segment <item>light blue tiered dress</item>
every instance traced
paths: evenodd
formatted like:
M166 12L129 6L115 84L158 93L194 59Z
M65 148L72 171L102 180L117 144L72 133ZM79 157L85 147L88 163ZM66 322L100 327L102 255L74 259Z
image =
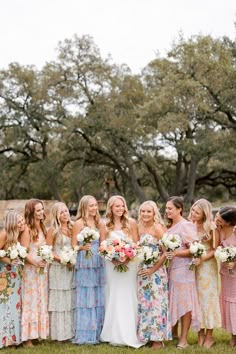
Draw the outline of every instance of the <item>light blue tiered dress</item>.
M98 255L99 240L94 240L91 244L92 255L89 259L85 258L85 251L79 251L77 256L76 271L76 314L75 337L72 343L79 344L98 344L104 320L104 287L105 283L104 268L104 260Z

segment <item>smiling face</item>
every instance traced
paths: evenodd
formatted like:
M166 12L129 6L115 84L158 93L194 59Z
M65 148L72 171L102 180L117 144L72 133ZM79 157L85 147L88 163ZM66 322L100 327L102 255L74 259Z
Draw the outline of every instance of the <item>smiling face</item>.
M215 216L215 222L218 228L219 227L221 229L230 225L230 223L228 223L221 217L219 212L217 212Z
M18 215L17 219L17 223L18 231L20 232L24 231L25 225L25 220L23 216L22 215Z
M67 223L69 220L69 212L67 207L65 206L67 205L63 205L60 209L59 218L61 224Z
M169 220L170 219L174 220L180 217L181 216L182 208L178 208L174 205L172 201L168 201L166 204L165 213L166 211L166 216Z
M193 206L191 209L191 216L190 214L191 219L193 222L202 223L204 220L204 212L197 206Z
M146 204L147 205L143 205L140 210L140 219L145 223L155 222L154 221L154 211L152 207L150 205Z
M122 217L125 211L125 206L123 200L119 198L116 198L111 208L111 210L114 216L121 217Z
M35 220L39 221L44 220L44 208L42 204L41 203L37 203L34 208L34 216Z
M90 198L88 202L87 210L88 214L88 216L93 216L94 218L97 214L98 208L98 204L96 200L97 199L92 198Z

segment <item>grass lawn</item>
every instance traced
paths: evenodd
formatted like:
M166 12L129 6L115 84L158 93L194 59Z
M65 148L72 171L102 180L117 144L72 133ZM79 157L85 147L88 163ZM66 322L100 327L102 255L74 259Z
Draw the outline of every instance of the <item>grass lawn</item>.
M65 354L70 353L90 354L94 353L101 354L119 354L134 353L141 354L148 353L157 352L161 354L166 353L178 353L181 351L175 348L177 341L171 341L165 344L165 348L158 350L153 350L147 347L136 349L124 347L117 347L111 346L107 344L91 345L82 345L80 346L68 343L64 343L62 344L54 342L46 341L42 341L36 345L32 348L25 348L21 346L17 348L17 353L21 354L26 354L31 353L35 354L40 353L44 354L63 353ZM200 348L196 345L197 339L197 334L190 331L189 339L190 347L184 350L184 353L216 353L220 354L225 353L232 353L236 354L236 348L230 348L229 345L230 335L222 330L215 330L214 335L216 343L211 349ZM11 353L14 351L12 348L0 350L0 354Z

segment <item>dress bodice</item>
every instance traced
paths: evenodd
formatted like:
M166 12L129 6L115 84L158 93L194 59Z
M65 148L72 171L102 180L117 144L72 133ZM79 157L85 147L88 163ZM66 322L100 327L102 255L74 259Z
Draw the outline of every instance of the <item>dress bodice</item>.
M54 252L58 255L59 255L62 248L65 247L71 247L71 238L63 234L61 236L57 237L53 248L54 248Z
M153 235L149 234L145 233L147 234L141 234L139 244L140 242L141 246L155 246L159 245L159 240L155 237Z
M118 238L122 240L127 240L127 239L131 240L132 239L128 238L128 235L122 230L113 230L109 232L109 234L108 239L109 239L113 240Z

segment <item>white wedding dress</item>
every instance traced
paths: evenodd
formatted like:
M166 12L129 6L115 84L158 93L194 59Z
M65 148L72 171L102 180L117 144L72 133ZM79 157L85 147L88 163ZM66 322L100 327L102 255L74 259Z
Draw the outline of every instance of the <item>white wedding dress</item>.
M103 342L108 342L113 345L123 345L138 348L146 343L144 343L139 341L137 337L137 308L138 304L137 299L137 263L131 261L128 265L129 269L126 273L120 273L114 270L114 264L106 259L105 267L106 271L105 300L105 318L100 340ZM110 238L123 238L127 237L123 231L119 230L110 232Z

